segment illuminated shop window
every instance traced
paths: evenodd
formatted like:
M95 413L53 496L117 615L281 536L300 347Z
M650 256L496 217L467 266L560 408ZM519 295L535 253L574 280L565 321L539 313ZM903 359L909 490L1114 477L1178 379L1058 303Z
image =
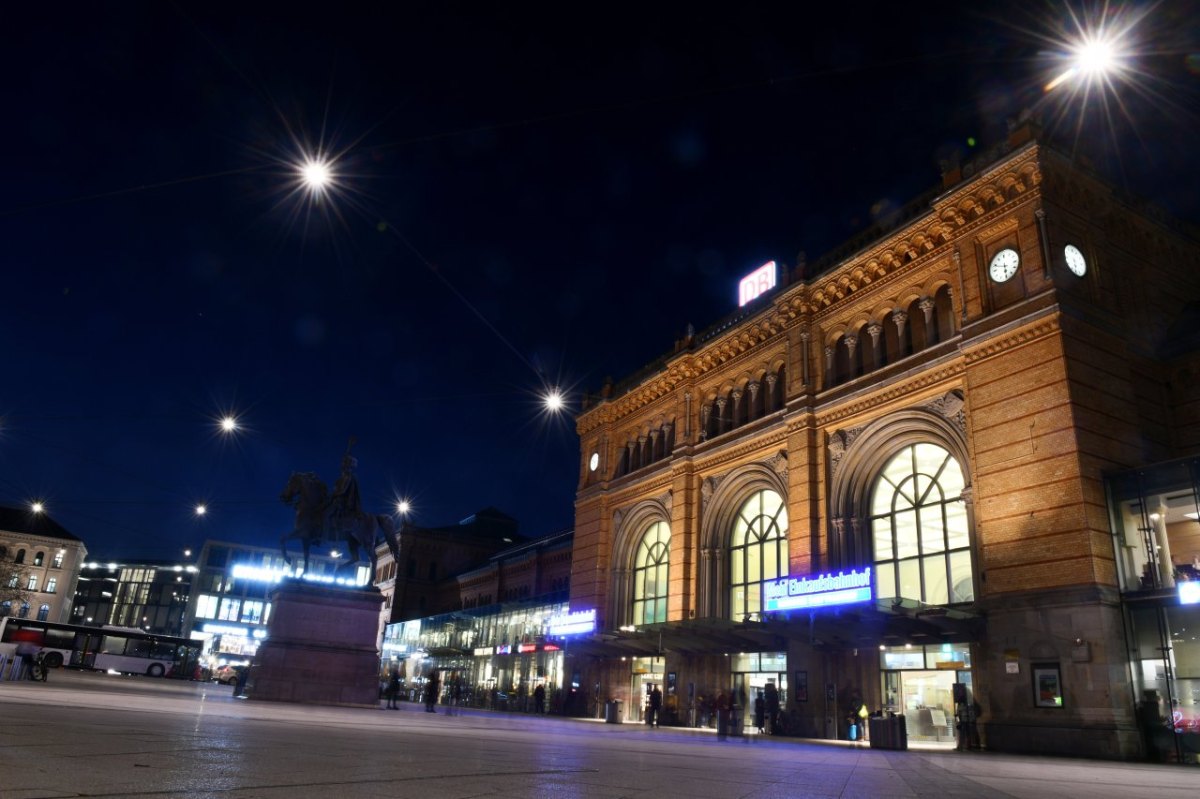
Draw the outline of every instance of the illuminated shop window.
M260 601L246 601L242 609L242 621L246 623L259 624L262 620L264 603Z
M918 444L905 448L892 458L879 476L873 492L871 526L877 581L877 597L903 597L936 604L968 602L974 599L973 575L967 514L962 497L964 478L960 465L945 449L933 444Z
M743 504L735 520L730 549L730 618L740 621L746 616L761 611L762 582L788 575L787 511L781 496L772 490L763 490L754 494Z
M221 600L218 619L228 621L237 621L239 616L241 601L237 599L226 598Z
M203 619L208 619L215 618L218 606L219 598L215 596L206 594L201 594L197 601L196 618Z
M633 624L651 624L666 621L668 589L670 529L667 523L660 521L651 525L642 538L637 551L634 569L634 583Z

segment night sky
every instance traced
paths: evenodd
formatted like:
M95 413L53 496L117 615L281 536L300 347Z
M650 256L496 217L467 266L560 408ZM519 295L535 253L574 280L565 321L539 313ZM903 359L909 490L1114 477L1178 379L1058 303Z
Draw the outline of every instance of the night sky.
M1057 39L1075 28L1066 6L1028 3L734 4L616 4L294 4L131 3L22 5L6 8L0 43L4 106L0 224L6 303L0 319L0 504L24 506L36 498L99 559L171 557L209 537L272 545L293 521L278 495L291 471L315 471L331 484L352 435L366 509L389 513L399 495L411 498L417 524L443 526L491 505L517 518L525 536L569 529L579 465L573 418L580 396L667 353L689 323L702 330L736 309L736 279L769 259L794 267L800 252L811 262L939 182L942 158L969 158L1004 139L1007 121L1026 108L1041 114L1065 150L1086 158L1120 186L1192 221L1200 220L1196 147L1200 90L1196 2L1138 6L1126 71L1109 92L1071 99L1071 84L1048 94L1041 87L1063 69ZM298 191L295 164L304 149L335 154L336 190L315 204ZM568 413L548 417L538 396L551 385L567 391ZM244 428L223 436L216 422L229 412Z

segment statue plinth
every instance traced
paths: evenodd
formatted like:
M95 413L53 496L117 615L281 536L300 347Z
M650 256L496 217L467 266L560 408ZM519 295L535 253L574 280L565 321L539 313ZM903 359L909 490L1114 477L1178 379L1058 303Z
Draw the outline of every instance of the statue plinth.
M269 597L271 608L267 638L259 648L248 680L248 694L251 699L340 706L377 707L379 699L379 658L377 642L382 595L375 587L351 588L288 580L272 591Z

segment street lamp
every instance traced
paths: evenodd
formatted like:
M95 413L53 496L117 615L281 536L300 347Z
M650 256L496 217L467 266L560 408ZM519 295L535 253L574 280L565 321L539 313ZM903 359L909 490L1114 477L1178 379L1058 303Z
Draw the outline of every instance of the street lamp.
M196 505L194 509L195 515L200 516L204 516L207 512L207 508L205 504L201 503Z
M564 409L565 405L565 398L558 388L551 388L543 397L543 403L546 410L552 413L557 413Z
M33 501L30 506L31 512L35 514L39 514L43 513L45 509L43 503L39 501Z
M220 420L221 430L226 433L233 433L239 429L239 424L236 418L231 415L227 415Z

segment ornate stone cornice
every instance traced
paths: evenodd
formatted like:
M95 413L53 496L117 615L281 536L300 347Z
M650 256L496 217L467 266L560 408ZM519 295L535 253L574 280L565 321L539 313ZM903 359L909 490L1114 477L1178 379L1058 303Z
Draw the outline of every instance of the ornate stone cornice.
M683 386L717 371L760 356L764 345L784 338L786 330L815 323L814 315L828 316L845 302L857 298L868 285L878 289L894 281L911 279L910 263L924 268L954 254L956 243L969 234L983 235L993 228L1013 223L1008 219L999 219L1040 196L1042 172L1037 145L1031 145L990 167L932 203L929 211L817 279L812 285L801 283L784 290L770 307L756 317L736 325L695 352L683 354L628 393L584 413L577 419L577 432L582 436L641 410Z
M1057 316L1052 316L1025 327L1002 334L979 345L963 348L963 354L966 365L970 365L1000 353L1059 332L1062 329Z
M964 363L958 359L902 383L892 385L885 391L874 393L857 401L842 405L827 412L818 414L817 425L823 427L835 424L841 420L878 407L944 382L958 379L964 372Z

